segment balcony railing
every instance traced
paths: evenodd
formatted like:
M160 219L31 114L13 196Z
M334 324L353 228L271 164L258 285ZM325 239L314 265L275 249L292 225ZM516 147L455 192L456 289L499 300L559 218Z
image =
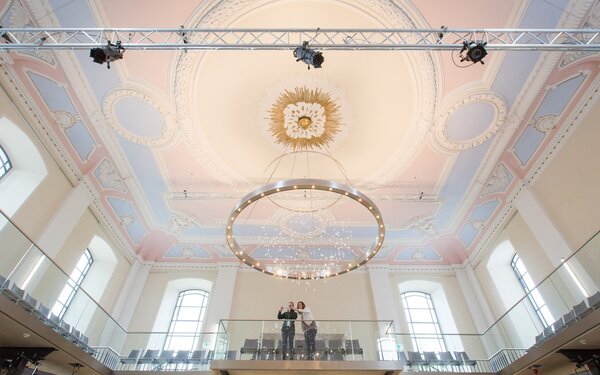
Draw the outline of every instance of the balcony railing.
M83 287L78 289L67 312L60 318L50 311L70 277L2 213L0 217L0 286L3 295L21 306L25 312L34 315L41 321L112 369L161 370L189 370L208 369L212 360L234 359L239 360L278 360L282 354L279 347L281 321L248 321L222 320L218 332L189 333L194 337L194 346L189 348L165 347L168 333L144 333L128 332L111 317ZM442 334L445 350L434 352L420 351L414 345L412 335L396 332L392 322L378 321L318 321L317 349L320 360L369 361L399 361L405 368L415 371L429 371L437 369L458 372L496 372L523 356L527 350L540 345L547 339L568 326L574 324L591 311L600 307L600 237L598 233L533 289L531 293L541 293L556 321L545 327L541 324L526 295L520 300L486 331L481 334ZM296 360L306 359L302 330L298 326L294 340L298 340L294 354ZM247 351L246 338L255 346Z

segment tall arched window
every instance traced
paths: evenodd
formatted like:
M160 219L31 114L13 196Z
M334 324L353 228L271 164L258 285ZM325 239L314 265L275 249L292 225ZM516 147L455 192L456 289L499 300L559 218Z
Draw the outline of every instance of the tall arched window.
M175 307L164 346L164 350L194 350L197 346L202 325L205 316L209 293L203 290L193 289L180 292Z
M51 312L56 315L61 319L62 319L69 307L75 295L81 286L81 285L93 262L93 258L89 249L86 249L76 265L53 307Z
M12 167L12 165L8 156L3 147L0 144L0 179L5 176Z
M511 260L511 266L521 286L525 292L543 326L545 327L552 323L554 319L549 309L537 288L534 287L536 286L519 256L516 253Z
M413 346L416 351L446 351L446 346L444 342L436 312L432 302L431 295L427 293L413 291L400 294L404 308L407 321L411 335L411 339Z

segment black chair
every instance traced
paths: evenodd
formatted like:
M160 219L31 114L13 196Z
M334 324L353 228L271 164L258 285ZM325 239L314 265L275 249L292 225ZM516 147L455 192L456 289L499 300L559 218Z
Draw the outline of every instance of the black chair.
M121 357L120 362L120 363L125 365L129 364L129 365L133 364L133 365L137 364L138 360L141 355L141 350L139 349L132 349L127 357Z
M157 359L157 361L161 366L167 364L171 364L173 360L174 356L174 350L163 350L160 354Z
M59 325L56 330L59 333L63 336L67 337L70 336L71 332L71 328L70 324L66 323L65 321L61 320Z
M565 328L565 324L563 321L562 317L552 324L552 327L555 334Z
M439 360L435 352L425 351L423 354L424 360L427 366L436 366L443 365L443 362Z
M330 339L328 343L329 351L329 353L344 354L346 353L343 342L341 339Z
M460 362L453 357L451 353L452 352L446 351L442 352L439 352L439 358L443 365L448 366L459 366Z
M191 356L188 358L186 363L195 364L199 364L203 362L205 358L204 359L206 351L204 350L197 350L192 352Z
M269 360L274 359L276 351L275 346L275 339L263 339L262 342L260 349L259 359L264 360Z
M545 341L546 340L550 337L554 335L554 331L552 327L552 325L548 325L550 326L545 327L543 331L544 337Z
M567 313L563 315L563 321L566 327L573 323L576 319L574 312L572 310Z
M15 284L11 283L10 287L5 288L1 291L7 298L15 302L24 299L25 292L21 289Z
M406 353L408 354L408 358L407 365L411 367L414 366L421 366L426 365L426 363L419 352L409 351Z
M46 324L55 330L57 330L60 325L60 320L58 316L53 313L50 313L49 318L46 320Z
M234 350L228 350L226 354L226 360L235 360L237 352Z
M45 304L40 303L36 310L34 312L38 319L45 323L48 319L50 314L49 308L44 305Z
M587 298L588 305L590 309L595 309L600 308L600 291L597 291L596 293L591 296Z
M476 366L477 362L469 358L466 352L462 351L460 352L455 352L455 355L456 359L460 361L463 365L472 367L475 366Z
M147 349L143 356L139 358L138 363L138 364L143 365L157 364L158 362L158 358L159 350L151 349Z
M258 339L245 339L244 344L241 348L240 350L240 354L242 355L247 354L252 354L252 359L256 359L258 354L259 348L258 343Z
M188 361L190 353L189 351L185 351L179 350L181 351L178 351L173 360L173 363L179 364L184 363L188 363Z
M28 312L32 312L36 310L38 304L37 300L30 295L26 294L24 299L19 300L18 303L24 309Z
M536 341L534 345L537 346L541 345L545 340L544 338L544 334L543 332L541 333L535 337L535 341Z
M328 349L326 345L324 340L317 339L319 340L315 340L315 360L325 360L327 359Z
M346 340L345 348L346 350L346 354L359 354L363 357L363 350L361 347L358 339L355 339L351 340Z
M78 330L74 328L72 328L71 331L69 338L76 346L81 347L80 340L81 342L81 332Z
M592 310L587 306L585 301L583 301L578 304L574 306L573 307L573 311L576 318L576 319L580 319Z

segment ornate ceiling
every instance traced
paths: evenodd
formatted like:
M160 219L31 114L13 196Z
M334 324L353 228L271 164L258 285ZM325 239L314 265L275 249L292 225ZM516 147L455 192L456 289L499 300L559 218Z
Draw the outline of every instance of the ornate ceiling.
M349 182L377 203L386 224L385 242L373 263L447 265L478 257L494 232L512 212L511 201L517 190L533 178L558 140L577 122L573 114L593 98L599 56L585 53L490 52L483 63L464 68L456 65L456 53L425 51L325 51L323 68L309 70L292 56L292 51L129 51L108 69L91 61L87 51L17 52L2 55L2 80L21 110L39 117L37 132L74 182L81 179L95 196L93 210L131 254L163 264L237 262L225 244L225 225L237 200L270 180L284 177L295 164L288 160L270 176L274 160L304 140L322 137L321 154L311 155L310 168L298 165L295 174ZM577 28L598 26L596 1L538 0L525 1L459 0L450 2L362 0L200 1L180 0L166 10L164 0L104 1L15 0L0 2L1 20L3 27L60 27L237 28L436 28L442 25L452 28ZM253 224L248 222L247 235L252 237Z

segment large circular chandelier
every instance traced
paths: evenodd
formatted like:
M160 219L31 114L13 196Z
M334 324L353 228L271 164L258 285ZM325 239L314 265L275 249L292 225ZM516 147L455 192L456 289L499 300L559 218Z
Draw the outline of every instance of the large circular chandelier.
M318 179L288 179L265 185L242 198L234 208L228 220L226 231L227 244L237 257L247 265L264 273L290 279L320 279L339 275L356 269L375 256L383 244L385 229L381 213L377 207L368 197L351 187L331 181ZM312 200L327 200L326 195L339 206L350 203L361 209L373 222L375 230L369 231L367 243L354 237L354 232L365 232L365 227L350 229L338 221L334 225L319 223L318 217L323 208L288 210L300 216L295 228L276 226L270 223L258 237L240 232L236 233L235 227L238 220L248 218L259 204L280 206L275 202L275 197L287 195L291 199L299 193L301 197L310 195ZM256 254L269 255L268 259L257 259ZM257 216L262 216L264 211L260 208ZM305 223L315 218L314 225ZM331 205L325 204L328 210ZM340 199L348 201L340 203Z
M273 168L265 185L248 194L239 201L231 212L226 225L226 242L231 250L243 263L263 273L289 279L304 280L328 278L349 272L358 268L374 257L382 246L385 235L385 229L381 213L373 201L353 187L340 164L329 152L327 148L340 131L344 116L335 97L319 87L300 86L290 89L285 89L268 109L269 124L268 131L277 144L283 146L286 151L267 166L267 170ZM318 157L325 157L327 162L333 162L333 169L343 175L344 184L331 179L328 173L316 178L310 161ZM272 183L272 176L289 176ZM313 162L312 166L324 167L323 161ZM326 154L313 149L327 150ZM289 169L291 173L282 173ZM305 169L301 171L301 163Z

